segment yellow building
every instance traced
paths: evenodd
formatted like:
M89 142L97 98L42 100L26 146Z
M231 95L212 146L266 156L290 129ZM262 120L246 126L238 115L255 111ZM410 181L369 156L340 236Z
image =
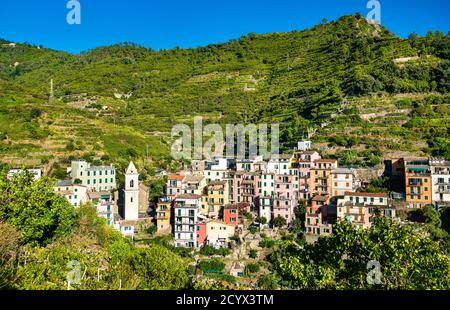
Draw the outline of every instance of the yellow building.
M405 159L404 163L405 171L406 200L410 205L412 207L416 207L421 208L432 203L432 192L431 171L428 159Z
M171 203L170 199L166 198L161 198L157 204L156 212L157 228L157 232L161 234L170 234L172 230L171 221Z
M326 195L332 195L332 183L331 172L337 168L337 160L333 159L318 159L314 161L310 171L310 190L311 194Z
M229 203L229 187L228 182L224 181L212 181L205 187L205 191L207 206L206 214L211 217L218 217L219 213L223 207Z

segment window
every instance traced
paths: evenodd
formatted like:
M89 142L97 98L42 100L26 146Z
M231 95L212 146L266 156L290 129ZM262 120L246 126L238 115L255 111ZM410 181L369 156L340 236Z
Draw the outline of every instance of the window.
M130 202L133 203L133 197L130 197Z
M133 178L130 182L130 187L133 188L134 188L134 182Z

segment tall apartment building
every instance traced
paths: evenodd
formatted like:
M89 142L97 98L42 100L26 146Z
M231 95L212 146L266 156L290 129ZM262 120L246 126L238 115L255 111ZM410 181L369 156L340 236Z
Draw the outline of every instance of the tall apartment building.
M313 162L313 166L310 170L310 194L328 195L332 195L332 183L331 172L337 168L337 160L333 159L318 159Z
M450 203L450 161L448 160L431 158L430 163L431 172L432 180L432 201L437 204L446 203Z
M174 202L174 227L175 247L197 247L197 231L196 227L199 220L198 216L200 212L201 204L201 200L202 196L193 194L184 194L177 196Z
M310 198L310 188L309 190L310 171L313 166L314 161L322 158L317 152L313 151L298 151L294 153L294 158L292 162L292 168L298 169L299 183L298 181L299 187L299 198L306 199Z
M157 232L162 234L169 233L172 231L171 220L171 216L172 202L169 197L164 197L159 199L157 204L156 211L156 218Z
M416 207L421 208L432 203L432 189L431 170L428 159L404 159L405 173L406 200L412 207Z
M108 191L112 190L116 188L116 171L113 165L107 166L92 166L84 160L78 160L76 161L72 161L71 166L71 178L74 183L76 179L80 180L82 185L86 186L88 190L103 191Z
M275 191L275 174L271 173L263 173L260 177L258 182L259 206L259 211L258 213L259 217L263 217L267 219L267 224L273 220L273 211Z
M294 218L294 211L298 204L298 195L297 197L298 190L297 185L298 176L290 175L276 175L274 184L275 184L274 192L273 205L273 219L280 217L285 219L287 224L291 223Z

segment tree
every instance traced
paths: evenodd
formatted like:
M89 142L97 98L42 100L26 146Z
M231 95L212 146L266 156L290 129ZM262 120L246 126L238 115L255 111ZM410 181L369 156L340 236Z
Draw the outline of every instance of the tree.
M274 252L271 256L271 260L284 281L294 288L313 289L371 289L375 288L386 289L448 289L450 285L450 258L440 243L427 237L428 232L423 227L410 225L406 226L393 223L383 218L375 218L371 229L358 229L351 225L341 221L333 227L333 234L328 237L321 237L315 244L307 245L303 249L291 242L287 241L278 252ZM379 264L380 268L380 284L375 284L366 280L373 275L373 264Z
M76 213L74 209L66 199L53 191L53 182L49 179L45 177L35 181L33 175L27 171L16 175L10 180L3 178L0 179L0 220L10 224L20 231L22 241L37 244L47 244L66 234L70 231L75 219Z
M280 216L279 216L274 219L274 225L275 227L279 227L280 228L285 226L286 224L286 219Z
M265 217L258 217L257 220L257 222L263 225L265 225L267 222L267 218Z

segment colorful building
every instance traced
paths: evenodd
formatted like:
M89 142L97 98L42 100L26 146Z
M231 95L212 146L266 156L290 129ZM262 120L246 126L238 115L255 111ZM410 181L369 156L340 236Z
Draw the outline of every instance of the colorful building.
M351 192L346 192L342 198L338 200L337 211L337 216L338 220L344 220L348 223L350 223L362 228L370 228L375 216L381 216L393 219L396 217L396 207L389 203L387 193L373 193Z
M428 159L405 159L405 174L406 196L406 200L411 207L416 207L421 208L432 203L432 185L431 170Z
M179 195L183 194L182 189L183 179L184 181L185 176L183 175L169 175L167 179L166 190L166 196L170 198L172 200L176 198Z
M274 185L275 185L273 203L273 219L280 217L285 219L287 224L291 223L294 218L294 211L298 204L297 190L296 185L298 177L291 175L276 175Z
M319 159L313 161L313 166L310 170L310 194L328 195L332 195L332 183L331 172L337 168L337 160L333 159Z
M233 225L236 226L239 224L239 210L237 206L233 205L225 205L223 209L223 221L227 224Z
M185 194L177 196L174 202L174 227L175 247L197 247L197 233L196 226L199 221L198 217L200 212L202 196L193 194Z
M357 186L356 179L356 175L354 169L344 168L337 168L332 170L331 174L332 188L331 193L332 191L332 196L336 197L340 197L344 196L345 192L350 192L355 191Z
M430 160L430 164L432 180L432 202L439 204L446 204L450 203L450 160L438 159L434 158Z
M229 203L229 187L227 181L211 181L205 188L205 193L207 197L208 213L209 217L215 217L217 218L219 214L223 207Z
M156 208L156 216L157 232L163 234L168 234L172 231L171 218L172 202L169 197L164 197L159 199Z
M112 190L116 188L116 171L113 165L107 166L92 166L84 160L78 160L76 161L72 161L70 171L72 182L81 181L81 185L87 186L88 190L103 191L108 191Z
M88 200L93 204L97 211L98 216L106 219L108 225L114 225L114 202L112 193L108 191L104 191L100 192L87 192Z
M314 235L329 235L332 231L332 226L329 222L328 215L328 206L330 202L330 197L326 195L316 195L311 199L311 203L307 207L305 218L305 229L307 234Z

